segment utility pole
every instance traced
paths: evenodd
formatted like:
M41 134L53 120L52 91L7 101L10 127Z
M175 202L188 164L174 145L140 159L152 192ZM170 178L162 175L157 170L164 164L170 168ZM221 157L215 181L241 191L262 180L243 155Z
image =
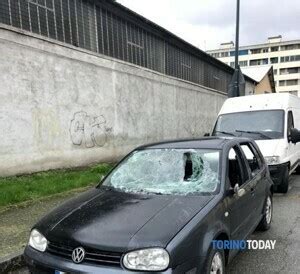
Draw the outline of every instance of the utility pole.
M236 13L236 30L235 51L235 69L231 82L229 86L228 95L228 97L237 97L245 94L245 82L244 77L239 66L239 34L240 14L240 0L237 0Z

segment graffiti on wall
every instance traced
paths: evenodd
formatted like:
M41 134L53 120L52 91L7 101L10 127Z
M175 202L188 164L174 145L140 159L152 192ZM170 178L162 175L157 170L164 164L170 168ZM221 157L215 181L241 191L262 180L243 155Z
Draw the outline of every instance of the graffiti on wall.
M73 145L79 146L83 145L88 148L92 148L97 146L102 148L106 144L108 135L113 129L106 126L106 120L103 115L97 116L89 116L85 111L75 112L72 119L70 123L70 134Z

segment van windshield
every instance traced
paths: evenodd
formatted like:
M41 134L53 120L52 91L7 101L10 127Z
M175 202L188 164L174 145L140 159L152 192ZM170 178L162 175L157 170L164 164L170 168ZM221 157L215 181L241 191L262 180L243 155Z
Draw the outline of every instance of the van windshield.
M252 138L256 140L273 139L278 139L283 138L284 134L284 110L267 110L265 111L252 111L224 114L219 116L213 133L214 136L223 136L230 135L228 136L248 137Z

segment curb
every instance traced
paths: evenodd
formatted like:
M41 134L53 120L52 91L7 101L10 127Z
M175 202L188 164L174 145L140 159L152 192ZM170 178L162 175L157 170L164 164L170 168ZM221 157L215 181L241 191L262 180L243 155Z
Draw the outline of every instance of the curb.
M11 271L15 270L24 266L25 266L25 261L23 255L24 250L21 250L17 252L3 258L0 258L0 273L7 273Z

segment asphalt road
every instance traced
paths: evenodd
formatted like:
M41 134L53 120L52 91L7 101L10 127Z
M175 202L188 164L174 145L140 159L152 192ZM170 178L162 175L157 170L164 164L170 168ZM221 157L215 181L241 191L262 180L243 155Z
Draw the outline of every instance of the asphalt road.
M300 176L294 175L290 181L290 189L288 194L275 194L273 199L274 207L274 212L272 226L270 230L266 232L255 232L251 237L251 239L262 240L276 240L275 250L249 250L239 253L231 263L228 268L227 273L296 273L300 273ZM29 273L25 268L13 273Z
M290 188L288 194L275 194L273 199L274 211L273 219L271 228L266 232L255 232L251 237L251 239L262 240L276 240L275 250L249 250L239 253L234 259L229 266L228 273L300 273L300 175L292 175L290 182Z

